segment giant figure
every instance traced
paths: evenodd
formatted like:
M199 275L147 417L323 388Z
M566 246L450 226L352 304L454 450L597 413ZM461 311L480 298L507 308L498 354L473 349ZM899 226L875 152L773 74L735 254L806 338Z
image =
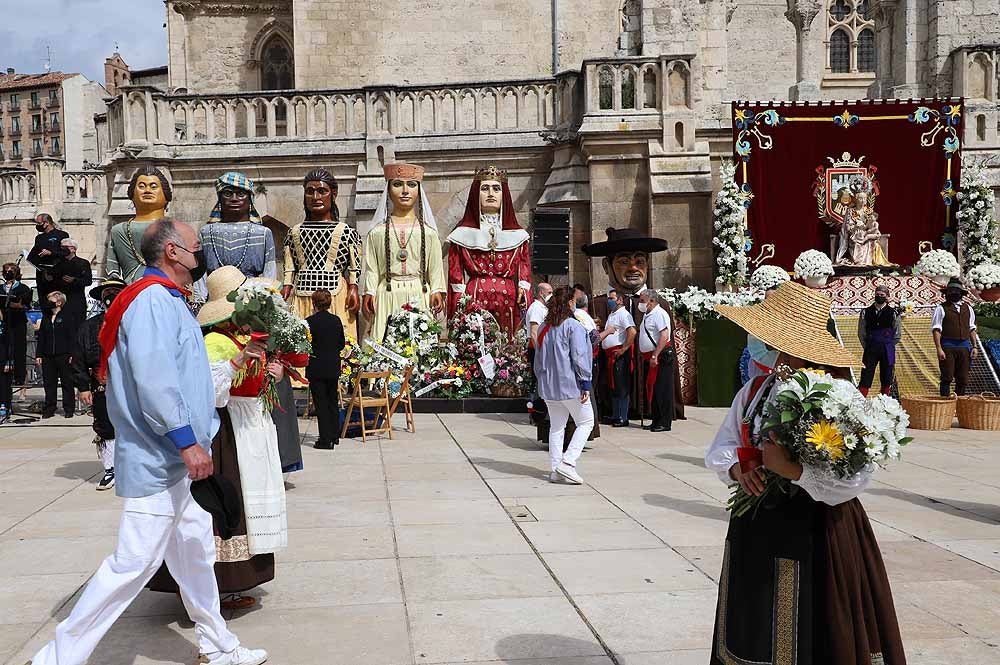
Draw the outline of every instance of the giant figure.
M423 310L431 309L436 315L444 309L446 290L441 247L433 213L421 187L424 171L423 167L400 163L386 164L383 170L387 185L374 218L377 224L367 235L365 246L363 309L372 324L367 335L378 342L383 339L389 317L403 305L412 301Z
M140 252L141 237L151 223L164 217L166 209L172 199L172 192L170 184L163 172L149 163L143 163L134 173L128 186L127 194L135 209L135 214L130 220L113 225L109 236L106 257L106 275L117 275L129 284L142 277L146 265Z
M584 245L581 250L590 257L602 257L602 264L609 280L608 290L615 290L619 300L629 311L637 327L641 325L643 314L639 308L639 295L647 289L647 278L651 253L665 251L668 246L666 240L645 235L631 228L618 229L608 228L606 241ZM645 374L638 344L634 344L631 350L634 370L632 375L631 408L636 413L640 412L642 399L646 397ZM608 318L607 294L591 297L591 315L606 322ZM681 399L679 363L674 363L675 401L675 419L684 419L684 409ZM600 374L597 390L601 392L598 404L609 408L613 400L607 382L608 372ZM602 359L602 367L607 365L606 359ZM604 415L610 420L610 410Z
M284 283L282 294L296 313L304 320L313 314L312 294L320 290L328 290L333 298L329 312L339 317L346 331L355 336L355 325L360 304L358 286L361 276L361 262L362 242L359 233L341 220L336 202L338 185L332 174L322 168L308 172L303 181L303 201L305 221L293 227L286 237L284 247Z
M448 256L449 315L454 314L460 297L467 294L495 317L501 329L512 336L520 324L522 308L527 307L527 294L530 289L531 270L528 233L518 225L507 179L507 173L492 166L476 171L464 215L447 239L450 244Z

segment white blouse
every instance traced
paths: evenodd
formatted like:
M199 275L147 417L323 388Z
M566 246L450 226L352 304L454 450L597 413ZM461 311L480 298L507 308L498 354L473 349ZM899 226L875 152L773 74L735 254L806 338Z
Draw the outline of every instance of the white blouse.
M716 473L721 481L730 486L735 482L729 475L729 469L738 462L737 451L741 444L741 427L753 381L748 381L737 394L731 407L705 457L705 466ZM802 488L815 500L831 505L837 505L858 497L868 486L875 469L873 464L850 478L842 479L826 473L815 467L804 465L800 480L792 482ZM760 400L770 396L776 384L773 378L763 385L753 401L755 406ZM761 427L759 416L754 423L755 429Z

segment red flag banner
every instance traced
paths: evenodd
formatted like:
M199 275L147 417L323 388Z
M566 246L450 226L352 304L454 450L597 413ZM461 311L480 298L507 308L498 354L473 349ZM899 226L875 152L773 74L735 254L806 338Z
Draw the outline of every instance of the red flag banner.
M877 217L881 233L889 236L888 259L902 266L911 266L918 260L920 242L928 241L938 248L952 243L953 214L958 208L955 196L960 184L960 141L963 123L963 100L955 98L894 101L799 103L734 102L732 106L736 179L746 200L748 229L754 244L751 259L765 243L775 245L774 263L790 270L799 253L811 248L827 252L851 197L850 179L863 175L873 183L873 195L868 200Z

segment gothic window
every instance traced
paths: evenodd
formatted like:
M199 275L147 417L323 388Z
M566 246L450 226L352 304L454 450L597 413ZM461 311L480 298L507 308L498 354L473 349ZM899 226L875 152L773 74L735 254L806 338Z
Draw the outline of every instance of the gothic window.
M598 72L599 88L599 109L604 110L612 109L613 105L613 84L614 78L613 73L610 67L605 66L600 68Z
M837 30L830 36L830 68L833 73L848 73L850 70L850 46L848 34L843 30Z
M294 69L292 51L288 43L281 35L275 34L265 43L261 51L261 90L286 90L294 88Z
M827 23L827 72L834 74L870 74L875 72L877 59L875 41L875 25L871 15L871 0L828 0Z

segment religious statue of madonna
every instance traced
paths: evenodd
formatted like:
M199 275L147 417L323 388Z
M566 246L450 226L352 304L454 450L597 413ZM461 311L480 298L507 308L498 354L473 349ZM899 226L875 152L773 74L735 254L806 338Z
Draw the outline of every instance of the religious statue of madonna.
M880 241L882 237L879 227L877 214L868 203L873 187L870 179L864 176L856 176L850 180L850 187L853 198L849 207L843 212L843 220L840 229L837 255L834 264L840 266L871 267L886 267L895 266L889 260L882 248Z
M368 336L377 341L383 340L389 317L403 305L412 302L425 311L430 310L436 314L444 310L446 290L441 244L432 210L422 190L423 167L400 163L386 164L383 170L387 185L375 215L376 224L368 234L365 245L363 310L371 324Z

